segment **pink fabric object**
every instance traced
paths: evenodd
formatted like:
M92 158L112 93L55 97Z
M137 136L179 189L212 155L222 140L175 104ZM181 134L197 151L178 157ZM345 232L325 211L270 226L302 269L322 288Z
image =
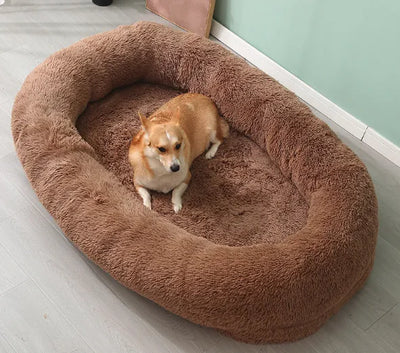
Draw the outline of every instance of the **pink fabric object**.
M198 34L202 36L208 37L209 35L215 4L215 0L146 0L146 7L151 11L169 21L184 29Z

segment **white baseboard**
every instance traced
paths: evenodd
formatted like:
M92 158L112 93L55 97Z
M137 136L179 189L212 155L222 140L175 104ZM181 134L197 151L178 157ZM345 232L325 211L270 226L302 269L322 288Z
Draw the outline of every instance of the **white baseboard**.
M271 76L306 102L357 138L363 141L394 163L400 166L400 147L395 145L349 113L344 110L278 64L266 55L262 53L218 22L213 20L211 31L211 35L230 48L249 62Z
M400 148L396 145L382 136L370 127L368 127L362 141L384 156L395 164L400 166Z

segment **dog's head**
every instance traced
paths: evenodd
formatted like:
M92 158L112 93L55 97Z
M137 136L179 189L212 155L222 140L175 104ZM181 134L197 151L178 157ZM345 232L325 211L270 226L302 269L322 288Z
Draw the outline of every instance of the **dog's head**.
M140 120L145 133L145 142L146 146L145 151L145 155L150 158L154 158L159 160L166 170L168 172L177 172L180 170L183 159L183 151L186 146L185 135L184 131L179 125L179 111L170 120L164 123L153 122L139 113Z

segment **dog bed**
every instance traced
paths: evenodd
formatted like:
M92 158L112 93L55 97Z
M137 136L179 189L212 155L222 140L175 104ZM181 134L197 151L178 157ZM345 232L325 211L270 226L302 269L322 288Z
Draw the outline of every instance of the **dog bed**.
M13 110L12 129L18 155L37 195L71 241L92 260L121 283L174 313L201 325L214 328L239 340L250 342L280 342L298 339L314 332L362 286L372 268L377 232L377 204L373 186L366 168L349 148L345 146L325 124L313 116L308 107L273 79L215 43L196 35L173 30L155 23L141 22L87 38L51 56L28 76L16 99ZM148 114L173 97L187 91L201 93L211 97L231 127L231 136L223 143L214 159L209 161L200 156L192 166L193 179L183 199L183 211L173 214L169 195L153 194L153 211L146 209L133 187L132 173L127 157L130 140L140 127L137 111Z

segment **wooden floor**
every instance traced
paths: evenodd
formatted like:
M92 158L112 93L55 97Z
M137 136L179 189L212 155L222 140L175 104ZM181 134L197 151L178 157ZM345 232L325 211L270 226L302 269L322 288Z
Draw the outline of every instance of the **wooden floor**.
M14 151L9 128L12 102L25 76L49 54L86 36L144 19L166 22L145 10L143 1L115 0L113 6L104 9L92 5L90 0L68 0L63 3L59 0L8 0L0 9L0 352L107 352L139 352L234 353L251 352L336 353L400 352L400 169L321 115L367 165L375 183L380 209L380 231L374 269L365 287L335 316L317 333L301 341L290 344L257 346L239 343L220 335L216 331L197 326L167 312L155 304L124 288L88 260L68 242L55 222L38 201L27 180Z

